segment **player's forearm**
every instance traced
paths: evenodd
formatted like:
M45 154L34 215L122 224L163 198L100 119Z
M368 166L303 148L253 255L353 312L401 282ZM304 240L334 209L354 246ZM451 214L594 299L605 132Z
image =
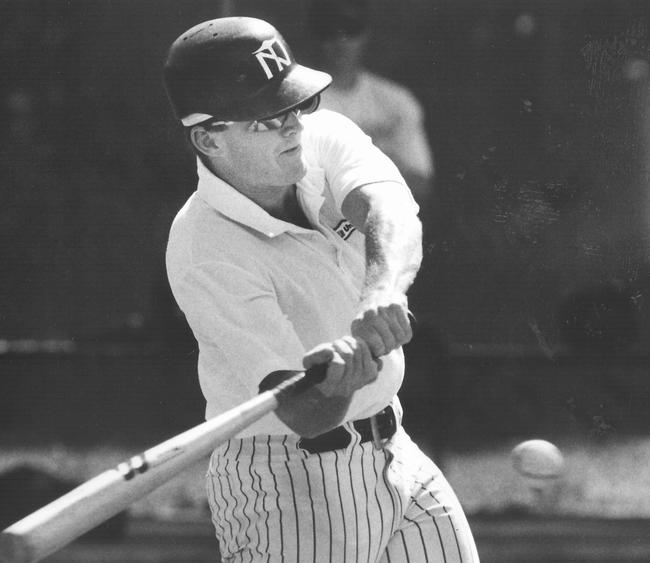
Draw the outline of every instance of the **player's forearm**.
M406 293L419 269L422 257L422 226L416 214L416 207L403 184L392 183L363 187L350 193L344 202L345 211L352 216L365 234L366 258L366 275L361 293L358 313L351 323L351 335L368 344L373 358L380 358L408 342L413 337L408 316Z
M279 419L294 432L302 437L311 438L334 428L342 423L351 401L351 397L339 396L326 396L315 387L303 392L296 396L285 399L275 412Z
M362 299L374 292L398 292L405 293L412 283L419 269L422 258L422 227L410 194L404 185L392 182L365 185L354 190L343 201L343 212L353 225L365 234L366 260L366 275Z
M362 299L371 292L394 292L405 293L413 282L421 264L422 256L422 229L420 221L410 205L406 208L397 207L402 200L390 198L386 201L370 205L364 225L366 240L366 276Z

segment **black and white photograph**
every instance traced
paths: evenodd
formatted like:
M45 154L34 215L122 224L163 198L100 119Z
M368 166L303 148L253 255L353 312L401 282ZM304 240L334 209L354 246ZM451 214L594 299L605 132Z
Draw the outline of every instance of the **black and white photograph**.
M650 561L650 3L640 0L0 0L0 563L633 563Z

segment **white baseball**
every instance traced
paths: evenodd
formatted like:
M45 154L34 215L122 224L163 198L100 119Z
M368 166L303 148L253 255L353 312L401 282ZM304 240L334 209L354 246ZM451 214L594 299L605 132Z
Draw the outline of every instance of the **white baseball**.
M536 439L523 442L514 447L511 453L511 457L513 465L516 471L524 476L539 479L553 479L557 478L562 474L564 467L564 457L558 448L553 444L544 440Z

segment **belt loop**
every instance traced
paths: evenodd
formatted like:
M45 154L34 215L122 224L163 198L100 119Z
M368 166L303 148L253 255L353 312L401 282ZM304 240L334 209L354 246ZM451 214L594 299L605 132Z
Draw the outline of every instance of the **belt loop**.
M377 419L376 415L369 417L371 430L373 438L373 442L375 449L383 449L384 443L380 435L378 425Z
M350 442L346 448L350 450L363 442L363 437L359 430L355 426L354 422L349 421L344 424L344 427L350 435Z

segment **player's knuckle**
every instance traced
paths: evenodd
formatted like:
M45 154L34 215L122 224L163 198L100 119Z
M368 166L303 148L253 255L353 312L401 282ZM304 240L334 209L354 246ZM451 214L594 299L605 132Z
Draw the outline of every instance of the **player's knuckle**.
M368 309L363 312L362 319L367 322L371 322L379 316L379 310L372 308L374 309Z
M368 337L366 341L372 352L376 350L384 347L384 343L382 338L376 333L371 333Z
M342 357L341 353L337 352L335 352L330 361L330 365L333 366L341 366L345 364L344 358Z
M396 315L401 314L403 310L403 308L401 304L393 302L388 305L386 309L389 313Z
M392 327L388 326L381 334L382 340L385 345L389 347L394 345L396 340L396 336Z
M409 337L408 338L408 333L400 327L401 328L397 328L393 331L393 335L397 345L402 344L408 341Z
M361 322L352 325L351 330L353 336L364 338L368 337L370 331L370 327L369 323Z
M354 359L354 354L350 352L346 352L341 355L346 366L352 364L352 363Z

